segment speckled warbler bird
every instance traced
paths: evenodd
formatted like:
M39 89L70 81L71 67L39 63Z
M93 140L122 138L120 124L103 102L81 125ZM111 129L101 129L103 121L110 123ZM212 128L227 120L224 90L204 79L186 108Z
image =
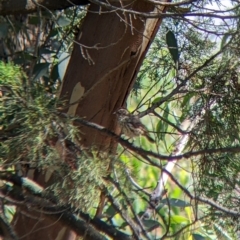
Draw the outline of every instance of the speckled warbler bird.
M121 108L116 111L116 112L113 113L117 115L117 119L120 126L121 126L122 132L122 133L128 137L133 138L137 136L143 135L144 136L151 142L155 142L153 138L150 135L146 127L143 125L138 116L132 114L128 112L129 111L123 108Z

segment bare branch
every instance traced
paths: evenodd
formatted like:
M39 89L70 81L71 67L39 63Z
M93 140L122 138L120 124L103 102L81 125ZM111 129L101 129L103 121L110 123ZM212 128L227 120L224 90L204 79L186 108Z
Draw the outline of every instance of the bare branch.
M5 1L1 1L0 4L0 15L4 16L12 14L13 15L33 13L31 12L37 12L39 7L48 8L46 9L53 10L58 10L65 9L71 7L75 5L84 5L88 3L88 1L86 0L74 0L70 1L62 0L34 0L36 1L28 0L18 0L17 2L14 0L9 0Z
M197 151L190 151L180 155L170 156L163 155L155 153L151 151L145 150L141 148L134 146L133 144L117 135L109 130L98 124L91 122L89 122L83 119L78 118L77 120L75 117L74 121L85 126L96 130L101 132L114 139L122 145L135 152L142 156L145 159L154 166L160 167L161 169L161 166L155 162L149 159L149 157L154 157L160 160L166 160L170 161L179 160L186 158L190 158L194 156L204 155L205 154L224 153L228 152L235 153L239 153L240 151L240 146L222 148L206 149L201 150ZM57 113L64 117L68 117L66 114L62 113Z
M214 14L213 11L211 11L203 13L196 13L198 12L192 13L172 13L174 14L166 13L155 13L153 12L149 13L145 13L137 11L131 10L125 8L125 9L111 5L110 3L105 3L101 1L97 0L89 0L90 2L106 8L111 10L120 11L125 13L134 14L142 17L149 18L159 18L178 17L194 17L192 16L201 17L213 18L224 19L237 19L240 17L237 15L222 15Z

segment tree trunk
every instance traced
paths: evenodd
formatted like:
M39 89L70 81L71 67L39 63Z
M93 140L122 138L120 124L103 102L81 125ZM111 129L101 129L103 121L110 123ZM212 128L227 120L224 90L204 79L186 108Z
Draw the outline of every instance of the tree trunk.
M151 42L159 26L161 20L157 19L146 19L127 14L113 12L107 13L108 9L101 9L95 5L91 5L88 13L82 26L70 60L63 84L62 85L61 96L69 100L69 103L77 102L79 103L70 106L68 113L72 115L76 115L99 124L113 131L116 131L116 120L113 112L121 106L126 105L126 99L132 87L141 64ZM110 139L89 128L81 128L81 132L83 132L82 143L87 146L91 146L96 145L102 149L108 150L111 143ZM130 7L134 10L144 12L152 12L155 6L145 1L133 1Z
M116 124L116 119L113 112L121 106L125 106L127 97L133 85L140 67L148 49L161 23L161 19L147 19L123 13L119 11L115 13L91 4L88 12L80 29L80 32L75 44L69 64L61 88L60 97L66 99L70 106L67 111L68 114L83 117L87 120L94 122L103 126L114 132L119 133ZM71 240L77 237L69 228L62 226L60 218L58 222L47 219L46 215L39 214L39 216L17 212L15 229L19 237L24 240L47 239L58 239ZM94 146L101 150L114 152L117 144L112 142L110 138L100 134L94 130L80 126L82 135L82 142L86 147L90 147ZM146 13L154 10L154 5L148 2L141 0L126 3L128 8ZM40 174L34 179L43 186L49 185L49 179L44 174Z

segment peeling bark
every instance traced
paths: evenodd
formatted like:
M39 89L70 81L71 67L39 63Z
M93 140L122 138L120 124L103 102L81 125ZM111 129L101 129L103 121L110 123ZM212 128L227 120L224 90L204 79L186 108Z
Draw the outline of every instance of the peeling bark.
M113 112L121 106L126 105L126 99L131 89L136 78L136 75L142 63L144 57L161 21L160 19L147 19L127 14L112 12L102 9L95 5L91 5L81 29L70 60L61 91L61 97L68 99L75 99L68 102L71 104L77 101L72 112L73 106L72 104L68 113L82 117L101 125L113 131L119 132L116 126L116 119ZM95 144L106 151L110 146L110 139L102 136L97 132L91 129L81 128L82 133L82 143L87 146ZM143 1L133 1L128 7L136 11L149 12L154 11L154 5Z

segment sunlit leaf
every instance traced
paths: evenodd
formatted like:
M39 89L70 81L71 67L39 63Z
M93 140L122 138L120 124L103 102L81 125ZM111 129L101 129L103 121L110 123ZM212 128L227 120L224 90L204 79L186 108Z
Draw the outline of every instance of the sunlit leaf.
M164 120L165 119L168 119L169 111L169 109L168 104L164 110L163 115Z
M161 99L161 97L159 97L155 98L152 102L153 103L159 102Z
M17 207L13 206L4 205L4 213L9 223L10 222L11 222L15 213L16 208Z
M64 27L69 25L71 22L71 20L65 17L61 16L60 16L58 20L57 21L57 22L60 27Z
M187 105L189 105L190 100L196 95L194 93L190 93L185 95L181 104L182 108L183 107Z
M169 218L171 219L171 223L174 224L182 224L189 223L189 219L180 215L173 215Z
M63 80L65 74L69 61L70 57L68 53L64 52L60 55L59 59L58 70L58 71L60 79Z
M168 126L164 121L160 120L159 120L158 124L157 122L156 130L159 140L164 140L165 134L164 134L167 130Z

